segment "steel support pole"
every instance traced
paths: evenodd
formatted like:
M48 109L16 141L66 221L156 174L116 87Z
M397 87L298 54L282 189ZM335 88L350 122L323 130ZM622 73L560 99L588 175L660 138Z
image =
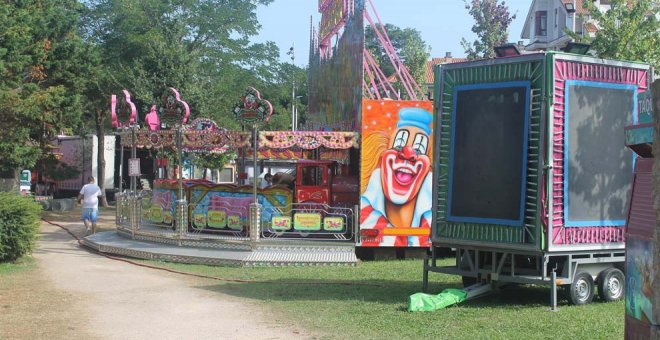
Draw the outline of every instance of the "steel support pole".
M135 238L136 228L137 228L136 217L136 206L137 202L136 181L135 175L130 176L131 180L131 193L129 196L130 211L130 215L131 234L133 239ZM137 158L136 153L136 138L135 123L131 127L131 159Z
M253 135L254 133L253 140L253 187L254 203L258 205L257 186L257 170L258 148L258 135L257 137L258 131L258 126L256 122L253 125Z
M249 235L252 249L256 249L256 244L259 240L260 236L261 212L261 206L258 201L257 188L257 169L258 139L257 141L258 126L256 122L253 125L253 134L254 132L253 141L253 194L254 202L250 206L250 216Z
M551 307L550 311L554 312L558 312L557 305L557 283L556 272L557 271L553 270L551 276Z
M187 230L187 208L186 210L187 203L183 188L183 181L182 142L182 126L177 124L176 141L178 168L178 196L176 212L176 228L180 245L181 245L182 239L185 238Z

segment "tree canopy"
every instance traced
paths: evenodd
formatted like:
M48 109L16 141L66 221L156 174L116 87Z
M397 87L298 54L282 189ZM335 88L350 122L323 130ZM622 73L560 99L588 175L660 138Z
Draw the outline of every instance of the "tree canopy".
M593 39L584 39L591 44L592 50L600 57L622 60L639 61L651 64L657 72L660 68L660 20L660 3L656 0L639 0L635 1L619 0L610 0L611 9L603 13L593 4L586 1L585 6L589 11L591 18L597 23L598 31Z
M385 24L384 28L388 35L394 48L415 81L419 84L424 83L425 68L430 56L430 48L422 38L421 34L418 30L411 28L403 28L390 24ZM387 78L396 72L391 62L387 52L382 46L373 27L367 26L365 29L365 44L366 48L374 58Z
M44 0L40 1L0 2L0 31L2 35L0 42L0 118L4 128L0 130L0 170L5 173L14 172L18 169L33 167L38 159L46 153L46 142L65 128L77 126L82 110L82 90L87 84L85 73L85 50L84 45L77 32L77 26L82 6L75 0Z
M495 56L494 47L502 45L508 42L508 29L510 24L516 17L516 15L510 15L509 9L505 1L498 3L498 0L473 0L469 3L464 0L465 6L471 16L474 18L475 22L471 30L477 35L477 39L470 43L464 38L462 38L461 44L465 50L468 59L491 58Z

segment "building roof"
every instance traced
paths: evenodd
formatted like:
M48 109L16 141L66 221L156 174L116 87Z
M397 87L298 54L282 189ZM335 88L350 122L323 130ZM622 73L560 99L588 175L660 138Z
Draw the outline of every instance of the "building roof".
M442 57L443 58L433 58L429 61L427 61L425 69L424 79L424 83L429 84L434 84L434 72L433 70L435 65L460 62L467 61L467 58Z
M589 22L585 24L585 27L586 31L590 33L594 33L598 31L599 30L597 26L593 23Z

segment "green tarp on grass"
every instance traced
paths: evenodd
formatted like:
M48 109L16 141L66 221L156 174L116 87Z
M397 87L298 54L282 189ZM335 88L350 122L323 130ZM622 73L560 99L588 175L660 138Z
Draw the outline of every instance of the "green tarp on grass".
M446 289L437 295L433 295L422 293L418 293L414 294L409 297L409 306L408 311L433 311L447 307L461 302L465 300L467 296L467 292L462 289L453 289Z

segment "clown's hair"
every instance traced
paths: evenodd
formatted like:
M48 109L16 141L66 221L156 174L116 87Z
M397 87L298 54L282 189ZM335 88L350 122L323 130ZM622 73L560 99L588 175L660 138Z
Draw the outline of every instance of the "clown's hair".
M377 131L366 136L362 143L362 165L360 192L364 193L373 171L379 167L382 154L389 147L390 137L387 133L381 131Z

